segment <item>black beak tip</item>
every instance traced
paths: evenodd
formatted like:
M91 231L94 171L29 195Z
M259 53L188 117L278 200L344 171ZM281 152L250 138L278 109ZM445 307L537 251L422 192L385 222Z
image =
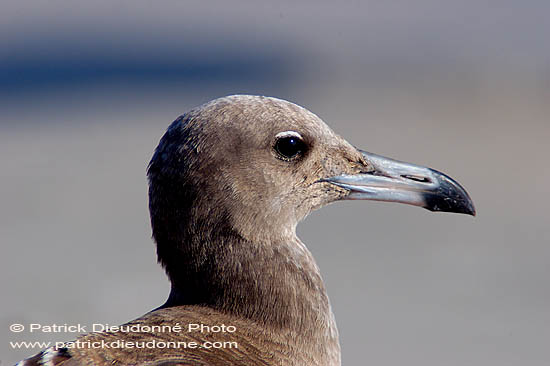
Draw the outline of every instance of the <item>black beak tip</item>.
M435 212L439 211L444 212L449 212L476 216L476 210L472 200L466 190L457 182L443 173L433 170L440 183L440 189L436 192L426 193L424 197L426 204L424 208Z

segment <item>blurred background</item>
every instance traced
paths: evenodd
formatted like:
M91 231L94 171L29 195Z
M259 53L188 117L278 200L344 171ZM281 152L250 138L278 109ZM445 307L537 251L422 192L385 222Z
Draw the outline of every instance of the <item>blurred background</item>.
M476 203L478 217L434 213L408 206L368 202L340 202L311 215L297 230L317 259L327 285L341 335L343 365L548 365L550 361L550 169L548 165L550 154L550 2L533 0L391 1L271 1L84 1L3 1L0 16L0 241L2 246L0 260L0 360L5 366L36 353L39 349L12 350L9 341L26 340L60 341L75 339L75 334L10 333L10 323L73 324L107 323L115 326L141 315L164 302L170 284L156 261L149 225L145 168L157 143L169 123L191 107L227 94L244 93L268 95L293 101L313 111L351 143L366 150L439 169L463 183Z

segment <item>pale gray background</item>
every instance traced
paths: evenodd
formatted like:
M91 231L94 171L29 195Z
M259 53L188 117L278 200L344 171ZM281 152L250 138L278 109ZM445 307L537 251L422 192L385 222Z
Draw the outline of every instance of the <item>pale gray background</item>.
M165 127L188 108L225 94L248 93L271 95L294 101L312 110L357 147L443 170L463 183L475 201L479 217L432 213L414 207L367 202L340 202L315 213L298 228L300 236L317 258L326 282L340 330L344 365L550 365L550 225L548 211L550 188L550 1L423 1L284 2L92 1L84 2L50 1L3 2L0 17L0 200L1 282L0 359L5 366L40 350L11 350L9 340L71 340L75 334L12 334L7 327L13 323L125 323L162 303L168 294L168 282L156 262L147 213L145 167Z

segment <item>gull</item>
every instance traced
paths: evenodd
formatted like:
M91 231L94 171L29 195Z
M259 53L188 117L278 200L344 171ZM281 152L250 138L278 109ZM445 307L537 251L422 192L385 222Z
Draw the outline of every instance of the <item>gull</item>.
M85 334L73 342L44 350L35 356L19 362L18 366L150 365L159 366L197 365L336 366L342 363L337 327L320 271L311 253L296 235L296 225L315 209L340 200L369 200L395 202L423 207L428 210L476 215L473 203L466 191L455 180L436 170L387 158L357 149L330 129L318 116L295 104L271 97L235 95L214 100L191 110L175 120L161 139L148 166L149 205L153 237L156 243L158 260L171 280L171 291L167 300L162 306L114 330Z

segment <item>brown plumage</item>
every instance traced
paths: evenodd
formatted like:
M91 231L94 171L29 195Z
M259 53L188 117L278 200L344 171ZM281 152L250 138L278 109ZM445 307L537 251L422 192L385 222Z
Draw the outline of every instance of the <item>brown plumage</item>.
M171 295L163 306L133 321L129 325L173 325L203 324L208 326L231 325L237 329L233 332L161 332L129 331L93 333L78 338L80 345L68 344L66 348L50 350L21 362L20 366L39 364L47 366L108 365L340 365L340 349L337 330L320 272L311 254L295 234L296 225L311 211L339 199L374 199L414 204L430 209L474 214L473 206L465 191L455 182L439 172L390 160L380 165L381 157L358 150L337 135L314 114L292 103L272 98L252 96L231 96L212 101L181 116L170 126L157 147L148 169L151 222L159 261L165 269L172 284ZM92 347L93 342L127 342L232 342L221 348L120 348ZM388 189L400 193L398 198L385 196Z

